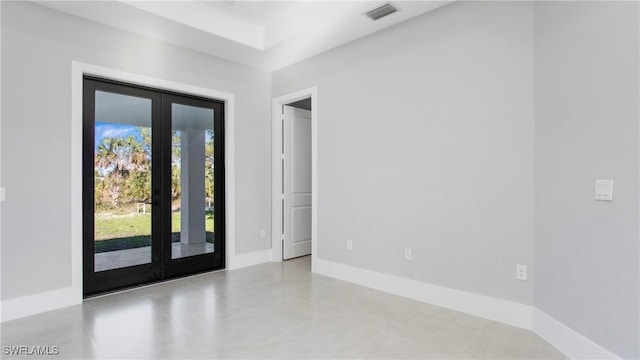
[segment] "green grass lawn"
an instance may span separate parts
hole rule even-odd
[[[97,213],[95,217],[95,253],[101,252],[133,248],[141,247],[150,245],[151,223],[151,214],[112,215],[101,213]],[[206,218],[205,223],[207,242],[213,242],[213,236],[214,224],[212,211],[206,211]],[[180,212],[174,212],[171,219],[172,225],[173,241],[179,241],[180,224],[181,216]]]

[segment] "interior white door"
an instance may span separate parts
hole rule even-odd
[[[283,131],[283,157],[282,161],[283,171],[283,197],[283,259],[289,259],[310,254],[311,250],[312,187],[311,180],[311,111],[300,109],[289,106],[284,106]]]

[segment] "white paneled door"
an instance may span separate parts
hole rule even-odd
[[[312,200],[311,163],[311,112],[288,106],[284,106],[283,135],[283,157],[282,162],[283,174],[282,195],[283,205],[283,260],[311,254],[311,228]]]

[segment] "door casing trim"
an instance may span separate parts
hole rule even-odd
[[[311,222],[312,244],[312,272],[315,272],[314,263],[317,258],[318,236],[318,210],[318,160],[318,103],[317,86],[314,86],[277,97],[272,100],[272,160],[271,164],[272,182],[272,221],[271,225],[272,253],[272,262],[278,262],[282,261],[282,248],[281,225],[282,220],[281,191],[282,172],[281,169],[281,153],[279,150],[282,139],[281,123],[282,117],[282,106],[307,98],[311,98],[311,115],[312,119],[311,142],[312,151],[311,153],[312,205],[312,218]]]

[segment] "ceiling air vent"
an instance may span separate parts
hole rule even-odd
[[[384,17],[396,12],[397,10],[395,7],[388,3],[384,5],[372,10],[367,12],[366,15],[370,17],[371,19],[376,20],[377,20]]]

